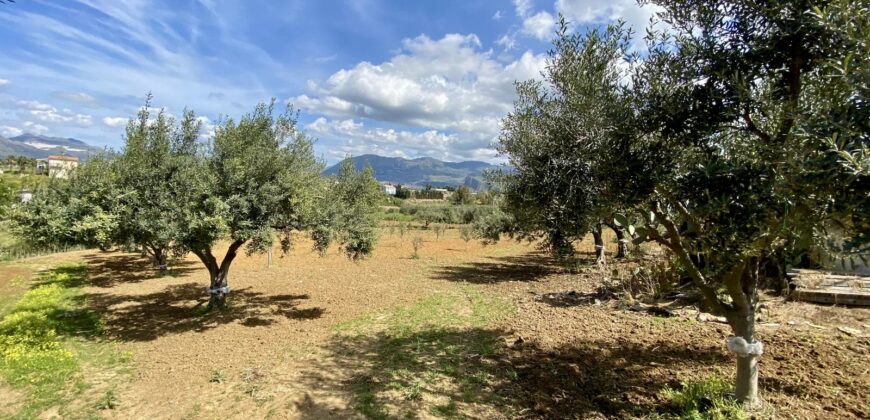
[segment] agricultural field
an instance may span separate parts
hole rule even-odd
[[[378,246],[371,257],[355,263],[333,249],[320,258],[303,237],[284,258],[276,247],[271,268],[263,254],[240,255],[232,267],[227,308],[206,312],[209,273],[193,257],[174,263],[162,276],[141,255],[118,252],[78,251],[0,263],[0,328],[4,332],[0,417],[7,418],[542,418],[674,418],[704,411],[706,416],[740,417],[740,408],[723,398],[734,375],[734,355],[725,349],[728,325],[704,321],[695,308],[672,301],[657,302],[668,313],[641,312],[622,278],[656,255],[653,248],[602,268],[586,263],[565,267],[529,243],[506,241],[487,246],[460,238],[460,229],[448,229],[436,237],[433,229],[393,230],[383,226]],[[769,406],[759,415],[800,418],[867,418],[870,310],[819,306],[764,295],[757,333],[767,346],[760,360],[761,394]],[[591,237],[577,245],[579,259],[595,259]],[[39,348],[22,358],[16,350]],[[615,253],[616,243],[607,240],[608,253]]]

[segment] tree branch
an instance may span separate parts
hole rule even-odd
[[[660,243],[667,242],[669,247],[686,267],[696,286],[712,309],[722,315],[729,313],[729,309],[717,296],[714,288],[707,284],[706,278],[700,271],[692,260],[682,243],[681,238],[675,224],[662,212],[660,211],[658,203],[654,202],[652,206],[652,211],[665,227],[670,236],[670,240],[666,240],[657,233],[654,235],[660,238]]]

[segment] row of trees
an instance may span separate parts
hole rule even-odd
[[[0,163],[0,164],[7,169],[13,169],[19,172],[34,172],[36,165],[36,159],[31,157],[20,155],[7,155]]]
[[[361,258],[372,251],[376,238],[376,220],[373,215],[381,195],[371,170],[356,171],[352,164],[344,165],[334,179],[321,177],[323,164],[314,157],[311,140],[297,128],[296,116],[290,108],[281,113],[274,112],[274,103],[261,104],[239,120],[228,119],[216,127],[214,136],[206,142],[200,141],[201,124],[192,111],[185,111],[179,121],[160,111],[153,115],[150,94],[137,116],[128,123],[123,150],[119,153],[94,156],[74,172],[68,182],[58,180],[35,192],[32,201],[13,208],[9,215],[24,238],[43,244],[83,244],[108,248],[114,246],[136,248],[151,256],[161,270],[166,269],[169,257],[181,257],[189,253],[195,254],[210,272],[210,307],[223,306],[229,292],[228,275],[231,264],[242,248],[249,254],[270,250],[276,238],[285,252],[291,248],[292,231],[309,231],[317,249],[323,252],[335,241],[351,259]],[[214,252],[219,241],[228,241],[228,249],[222,257]]]
[[[591,231],[599,240],[601,226],[612,226],[636,243],[655,242],[671,252],[699,292],[707,309],[726,318],[734,332],[727,345],[737,356],[736,397],[750,406],[758,400],[757,359],[763,349],[754,329],[761,267],[768,263],[783,264],[815,247],[846,258],[865,257],[870,249],[870,111],[868,107],[868,6],[862,2],[781,0],[760,3],[738,0],[710,2],[659,0],[661,22],[647,30],[648,54],[632,53],[632,31],[621,24],[583,34],[572,33],[563,19],[542,81],[520,82],[514,111],[505,119],[499,148],[515,171],[495,173],[493,181],[504,194],[503,208],[510,216],[482,229],[492,237],[500,233],[543,238],[556,252],[572,252],[571,243]]]

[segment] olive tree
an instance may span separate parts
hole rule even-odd
[[[271,248],[276,231],[282,235],[282,249],[289,250],[292,231],[309,227],[319,193],[323,191],[320,173],[323,166],[313,155],[311,140],[297,128],[295,115],[289,108],[282,113],[274,112],[274,102],[260,105],[237,121],[230,118],[216,127],[214,136],[206,146],[198,147],[187,142],[177,157],[178,169],[171,183],[175,188],[173,195],[178,211],[179,229],[174,241],[198,257],[209,271],[210,283],[208,290],[211,308],[223,306],[229,293],[228,278],[231,265],[244,245],[248,253],[263,252]],[[227,251],[220,260],[215,253],[216,244],[223,240],[229,241]]]
[[[507,158],[512,169],[495,173],[493,180],[504,194],[503,207],[514,221],[504,228],[511,234],[522,237],[542,237],[546,245],[558,255],[573,254],[572,242],[592,232],[594,238],[597,261],[604,262],[603,226],[613,228],[619,240],[619,257],[624,257],[628,240],[621,226],[610,222],[619,204],[610,188],[622,188],[601,180],[608,174],[600,173],[601,148],[609,137],[622,135],[626,129],[621,124],[631,116],[630,100],[624,92],[625,73],[611,64],[623,59],[631,33],[620,25],[609,27],[603,32],[595,30],[584,36],[569,33],[567,24],[562,18],[554,48],[550,53],[543,81],[518,82],[515,109],[503,121],[504,128],[498,144],[499,151]]]
[[[6,217],[11,221],[13,232],[32,246],[43,247],[68,246],[75,245],[94,246],[104,249],[111,247],[115,243],[120,222],[120,218],[115,211],[119,205],[119,192],[112,163],[113,156],[109,153],[93,155],[87,161],[71,172],[69,180],[54,178],[34,190],[32,199],[28,202],[12,204],[8,209]]]
[[[351,159],[344,159],[337,174],[324,180],[322,192],[318,196],[310,226],[312,237],[315,241],[315,247],[323,253],[334,241],[349,259],[358,260],[368,255],[372,252],[377,239],[378,220],[376,216],[378,207],[382,200],[383,195],[370,165],[366,165],[362,171],[357,171]]]
[[[640,241],[653,241],[672,251],[703,297],[706,308],[727,318],[734,335],[728,339],[728,348],[737,355],[736,398],[750,407],[758,401],[758,358],[764,349],[755,332],[756,309],[759,301],[759,264],[800,240],[828,246],[831,226],[838,226],[846,238],[866,238],[868,216],[868,140],[866,98],[868,78],[866,56],[868,13],[866,5],[835,1],[816,9],[811,2],[796,0],[761,3],[742,1],[698,2],[658,0],[666,30],[648,32],[650,53],[632,80],[636,108],[635,135],[613,137],[605,149],[616,164],[607,165],[610,182],[632,186],[621,199],[638,210],[637,216],[617,217],[616,222],[628,228]],[[842,251],[860,254],[867,248],[838,246]]]
[[[501,145],[518,171],[507,179],[506,197],[522,211],[512,211],[523,229],[523,216],[558,233],[577,231],[610,206],[616,214],[612,223],[626,229],[636,242],[653,241],[673,252],[709,310],[726,317],[734,333],[726,344],[737,356],[736,398],[750,407],[758,401],[758,358],[764,349],[755,332],[760,263],[784,249],[813,243],[843,257],[860,257],[867,254],[870,159],[866,99],[868,88],[867,45],[868,7],[859,3],[838,0],[816,7],[805,1],[750,2],[661,0],[662,30],[648,30],[648,52],[640,63],[620,56],[620,26],[581,35],[559,34],[543,86],[536,82],[521,83],[516,110],[505,121]],[[843,239],[829,241],[834,230]]]
[[[185,188],[189,181],[178,176],[179,171],[183,170],[184,158],[194,149],[201,125],[192,111],[185,111],[180,123],[161,109],[153,116],[151,105],[151,95],[149,94],[135,119],[128,121],[122,151],[114,162],[114,169],[121,194],[116,212],[120,217],[118,243],[135,245],[152,258],[156,267],[162,271],[167,270],[167,260],[172,255],[180,256],[186,253],[184,245],[175,240],[181,228],[179,211],[184,207],[179,206],[175,191]]]

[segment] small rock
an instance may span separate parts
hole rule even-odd
[[[839,331],[850,336],[856,336],[861,334],[861,331],[853,328],[840,326],[842,327],[838,327]]]

